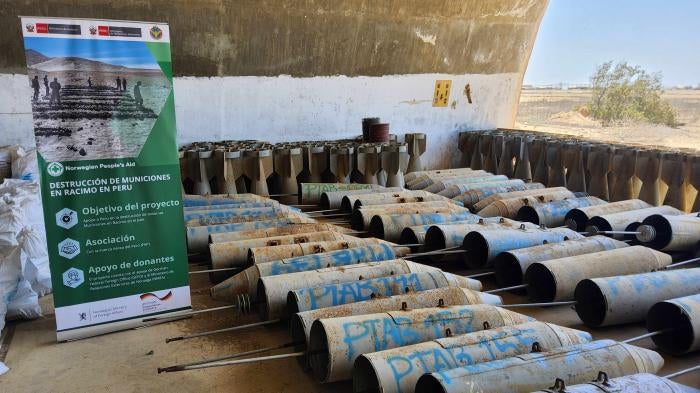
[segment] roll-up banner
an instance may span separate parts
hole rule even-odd
[[[141,326],[145,317],[180,313],[191,308],[176,135],[169,28],[162,23],[32,17],[21,17],[32,105],[33,126],[37,147],[43,206],[53,287],[58,341],[68,340]]]

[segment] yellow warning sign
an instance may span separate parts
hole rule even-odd
[[[436,80],[435,85],[433,104],[433,107],[447,107],[448,105],[451,87],[451,80]]]

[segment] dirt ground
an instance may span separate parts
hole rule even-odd
[[[678,121],[683,124],[675,128],[662,125],[642,124],[630,124],[619,126],[602,127],[598,121],[582,115],[574,109],[589,101],[591,94],[589,90],[524,89],[521,93],[520,103],[515,127],[534,131],[549,132],[573,135],[583,138],[620,143],[629,143],[676,148],[689,148],[700,149],[700,90],[669,90],[664,93],[663,98],[669,100],[678,113]]]

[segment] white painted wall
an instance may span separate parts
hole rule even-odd
[[[396,75],[377,77],[348,77],[344,76],[295,78],[289,76],[269,77],[181,77],[175,79],[175,100],[179,143],[208,140],[237,139],[259,139],[273,142],[286,141],[333,139],[360,135],[362,117],[377,116],[390,123],[392,132],[400,136],[406,132],[424,132],[428,134],[428,150],[422,159],[428,167],[444,167],[456,164],[459,154],[457,147],[458,131],[500,127],[512,127],[520,86],[519,75],[514,73],[489,75],[454,75],[434,74]],[[0,145],[13,144],[33,145],[30,99],[32,93],[25,75],[0,74]],[[453,80],[449,107],[431,107],[435,81],[439,79]],[[467,82],[471,87],[473,104],[469,104],[463,92]]]

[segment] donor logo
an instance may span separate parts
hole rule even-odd
[[[57,162],[52,162],[47,165],[47,173],[53,177],[57,177],[63,174],[64,172],[64,167],[61,163]]]

